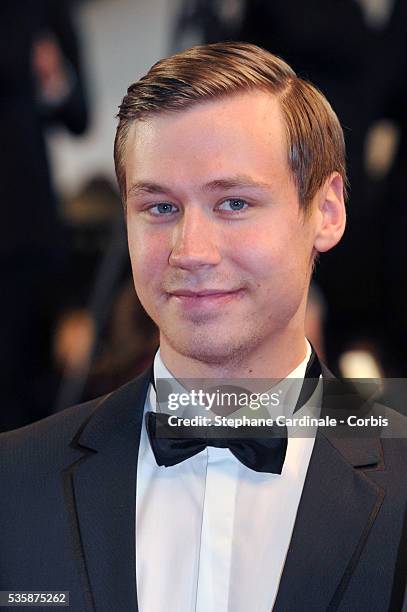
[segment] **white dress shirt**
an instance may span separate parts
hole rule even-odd
[[[226,448],[208,447],[196,455],[172,467],[158,466],[153,455],[143,420],[138,460],[136,512],[136,571],[139,612],[270,612],[273,607],[280,581],[315,438],[289,437],[286,457],[281,475],[255,472],[245,466]],[[311,352],[307,342],[307,356],[286,378],[303,379]],[[157,352],[154,363],[155,378],[172,378]],[[155,410],[156,401],[154,388],[151,384],[144,410]],[[301,385],[297,384],[292,406],[296,405]],[[315,394],[321,393],[319,384],[312,399],[315,407]]]

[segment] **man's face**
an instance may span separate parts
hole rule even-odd
[[[277,337],[289,337],[303,327],[304,310],[315,236],[315,214],[305,218],[299,207],[298,194],[288,167],[285,128],[278,103],[272,96],[262,92],[252,92],[237,96],[199,104],[187,110],[156,115],[135,123],[130,130],[126,151],[127,213],[129,248],[136,290],[144,307],[160,329],[161,348],[207,363],[219,364],[243,359],[253,351],[271,346]]]

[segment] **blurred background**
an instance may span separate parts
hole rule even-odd
[[[158,344],[157,330],[140,305],[133,289],[120,201],[115,181],[112,152],[118,106],[129,84],[141,77],[159,58],[197,43],[233,39],[253,42],[285,58],[299,74],[315,83],[330,100],[345,130],[351,186],[346,237],[338,247],[320,259],[315,272],[307,311],[307,335],[333,372],[355,377],[407,376],[407,280],[404,242],[407,237],[407,212],[404,181],[407,174],[407,0],[95,0],[2,0],[0,10],[0,173],[2,294],[0,301],[0,365],[2,396],[0,431],[12,430],[73,404],[107,393],[142,371],[150,363]]]

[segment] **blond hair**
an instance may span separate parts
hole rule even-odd
[[[337,171],[342,177],[346,188],[347,182],[343,131],[336,115],[326,98],[312,84],[297,76],[291,67],[280,58],[253,44],[236,42],[223,42],[196,46],[159,61],[138,81],[130,86],[119,108],[117,129],[114,148],[115,169],[122,198],[126,202],[126,182],[124,162],[125,150],[129,130],[134,121],[162,112],[179,112],[203,101],[214,100],[235,94],[259,90],[268,92],[278,99],[285,123],[287,140],[288,164],[298,191],[300,205],[306,211],[318,190],[333,171]]]

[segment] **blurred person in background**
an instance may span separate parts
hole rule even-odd
[[[407,163],[407,3],[403,0],[396,0],[391,3],[390,15],[387,23],[380,33],[381,45],[376,64],[377,71],[381,74],[385,86],[382,95],[381,117],[389,121],[394,132],[395,146],[390,165],[384,176],[373,182],[380,213],[381,239],[379,245],[381,257],[381,265],[378,271],[382,282],[382,330],[383,342],[386,353],[386,372],[388,376],[399,377],[407,377],[407,257],[405,244],[407,235],[407,200],[406,191]]]
[[[0,189],[1,217],[0,263],[2,272],[2,298],[0,302],[0,372],[4,402],[0,417],[0,430],[6,430],[26,424],[49,413],[55,391],[55,385],[50,374],[50,324],[58,306],[58,293],[66,267],[66,251],[63,245],[63,233],[57,209],[57,198],[52,181],[44,138],[44,128],[53,124],[64,125],[72,134],[82,134],[86,128],[88,112],[76,34],[68,2],[64,0],[2,0],[0,7]]]
[[[133,284],[130,280],[123,284],[117,292],[109,320],[98,341],[99,346],[91,364],[87,363],[92,351],[92,347],[96,339],[94,320],[90,311],[84,307],[73,307],[62,312],[55,327],[53,347],[55,366],[62,375],[68,371],[73,375],[80,375],[83,368],[89,368],[81,397],[85,399],[95,398],[110,392],[145,370],[152,362],[158,346],[158,335],[156,327],[141,305],[134,291]]]

